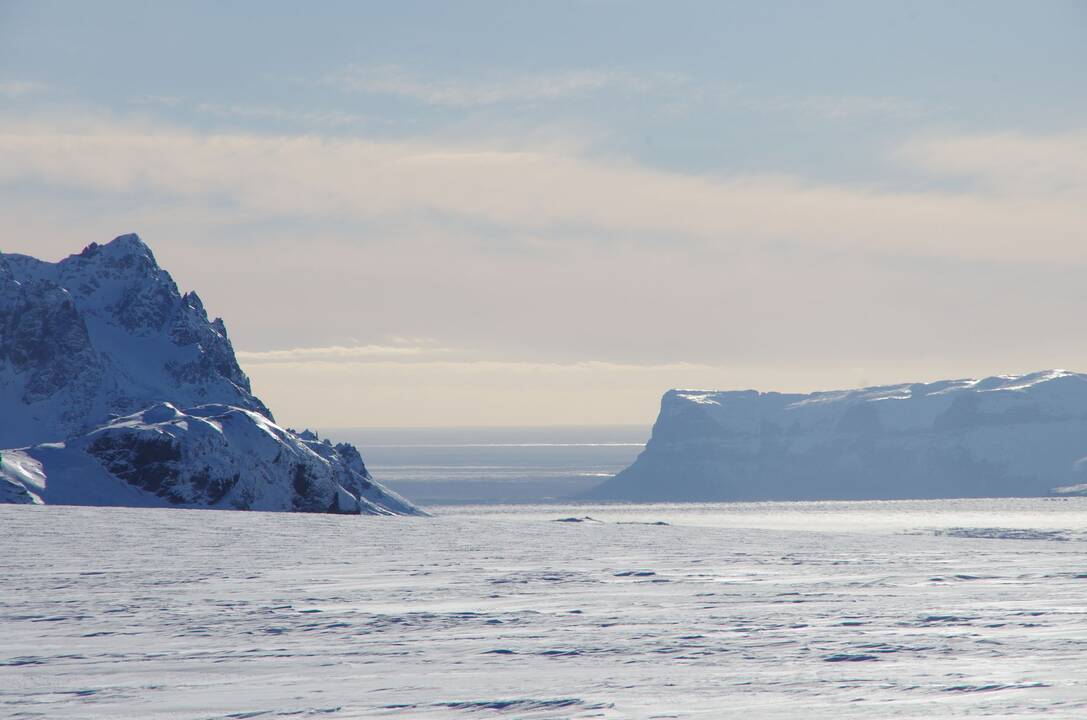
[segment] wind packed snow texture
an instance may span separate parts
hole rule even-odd
[[[0,520],[6,542],[0,559],[0,714],[6,717],[183,719],[305,717],[506,718],[794,718],[1087,717],[1087,498],[1050,499],[685,505],[458,508],[436,518],[374,518],[364,523],[338,516],[47,506],[2,506]],[[551,522],[569,516],[601,522]]]

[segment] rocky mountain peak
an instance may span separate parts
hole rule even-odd
[[[202,301],[194,291],[181,295],[169,272],[159,267],[149,247],[137,235],[129,233],[102,245],[91,243],[80,253],[51,264],[28,256],[0,254],[0,391],[9,390],[22,401],[16,408],[6,408],[0,423],[0,447],[58,439],[55,433],[76,433],[110,414],[129,414],[158,401],[171,400],[184,404],[220,402],[252,410],[271,418],[270,410],[252,394],[249,380],[239,366],[222,322],[210,323]]]
[[[158,266],[151,249],[135,232],[114,237],[114,239],[104,244],[93,242],[86,246],[77,257],[88,259],[96,257],[114,259],[125,257],[141,258],[158,268]]]
[[[238,364],[222,319],[209,320],[203,302],[195,292],[180,293],[169,273],[158,265],[149,247],[133,233],[52,263],[23,255],[0,255],[0,448],[6,448],[0,456],[0,502],[197,507],[367,514],[421,514],[412,504],[372,480],[355,447],[318,440],[316,433],[297,433],[277,426],[268,408],[252,393],[249,380]]]

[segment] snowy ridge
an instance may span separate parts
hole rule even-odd
[[[158,266],[149,248],[136,235],[125,235],[52,264],[24,255],[0,254],[0,448],[20,448],[0,451],[0,502],[98,505],[171,506],[372,514],[422,514],[409,502],[374,482],[355,447],[318,441],[313,433],[297,433],[276,425],[270,411],[255,395],[237,362],[221,318],[210,321],[196,293],[181,295],[169,274]]]
[[[11,487],[8,492],[18,497],[18,485],[23,488],[22,502],[68,504],[204,507],[251,510],[324,512],[383,515],[415,513],[410,502],[374,483],[353,446],[307,439],[282,428],[256,412],[214,403],[182,411],[168,403],[162,403],[62,443],[44,444],[18,451],[5,451],[0,475]]]
[[[111,415],[126,415],[167,399],[182,406],[219,402],[257,411],[271,419],[271,413],[251,392],[249,380],[239,367],[221,318],[209,321],[201,301],[193,291],[182,296],[169,273],[158,266],[150,249],[135,235],[123,235],[105,245],[92,244],[79,253],[52,264],[24,255],[0,253],[0,407],[0,447],[22,446],[86,431]]]
[[[1027,374],[871,387],[863,389],[802,394],[748,391],[673,390],[666,393],[649,443],[633,465],[592,491],[592,498],[638,500],[872,499],[1001,496],[1029,496],[1076,492],[1087,480],[1087,375],[1059,369]]]

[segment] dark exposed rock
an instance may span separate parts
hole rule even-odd
[[[175,491],[180,474],[181,454],[179,443],[170,436],[138,434],[106,434],[96,437],[87,447],[87,452],[96,457],[110,473],[130,484],[165,498],[175,503],[183,503],[187,499]]]

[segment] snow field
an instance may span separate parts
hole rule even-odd
[[[769,503],[744,505],[457,508],[435,518],[354,517],[150,509],[29,506],[0,506],[0,715],[16,718],[479,718],[790,718],[1087,717],[1087,499],[926,502]],[[601,521],[552,522],[570,517]]]

